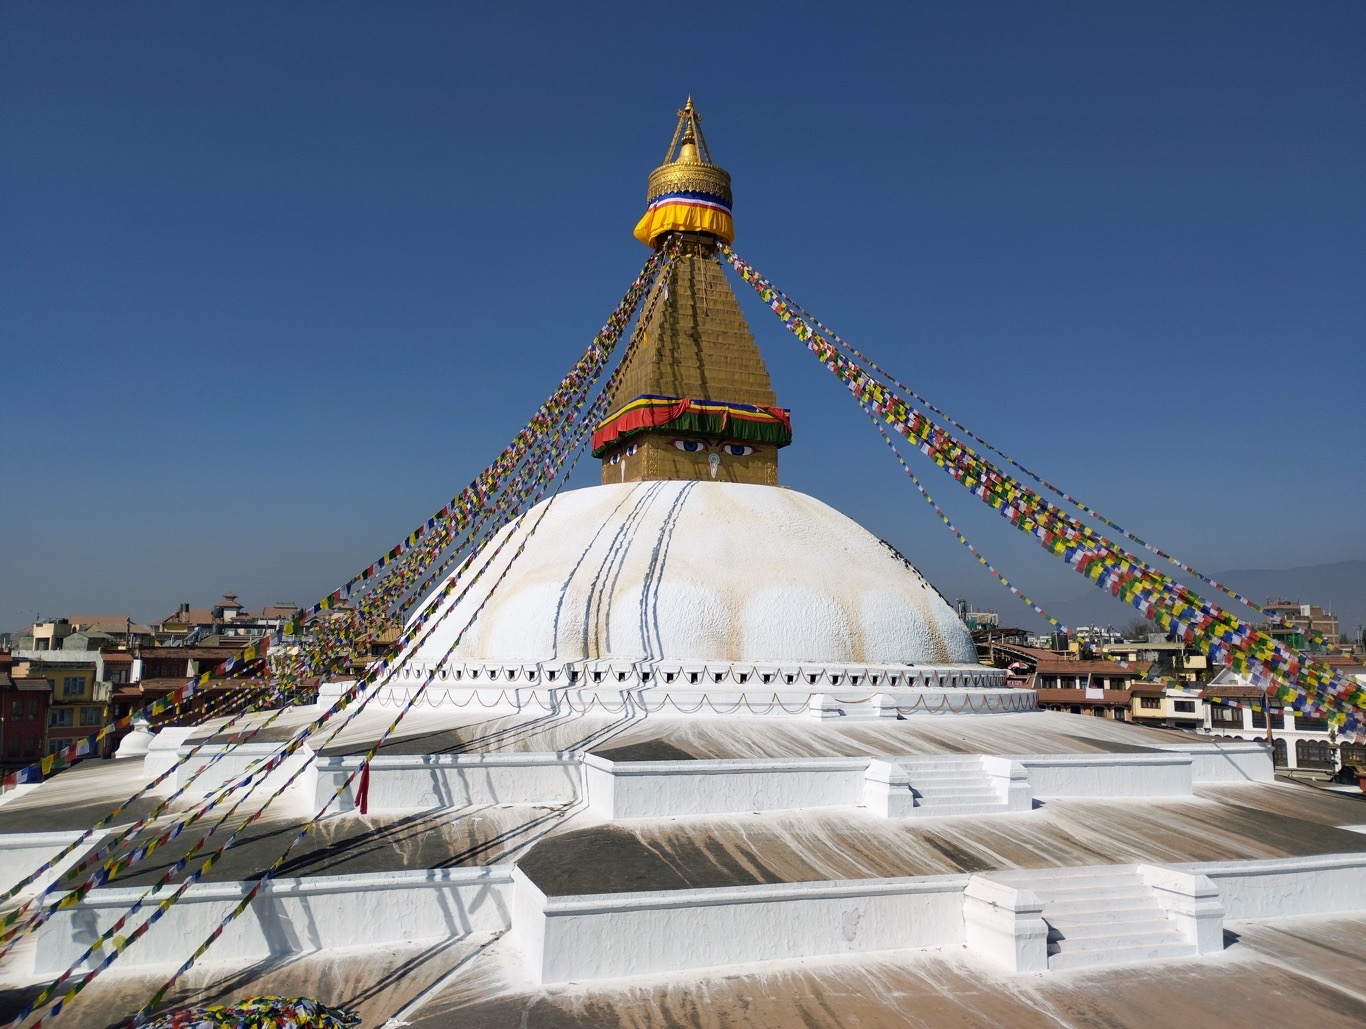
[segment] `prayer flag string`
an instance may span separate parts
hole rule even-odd
[[[141,936],[151,924],[161,917],[162,913],[181,896],[191,883],[199,880],[223,852],[228,849],[244,829],[254,821],[284,789],[288,788],[303,770],[299,769],[279,788],[272,795],[243,825],[239,826],[224,844],[169,897],[161,901],[149,919],[127,936],[117,935],[129,919],[139,909],[155,887],[145,893],[121,919],[99,940],[70,968],[37,999],[30,1005],[29,1010],[19,1017],[21,1021],[49,999],[76,968],[105,942],[112,942],[111,950],[102,964],[94,969],[56,1004],[50,1014],[54,1015],[101,970],[106,967],[132,942]],[[538,473],[534,478],[542,482],[541,489],[545,489],[544,485],[553,479],[559,477],[562,483],[568,472],[564,472],[563,476],[559,475],[565,456],[569,453],[581,454],[583,442],[587,434],[606,411],[609,402],[615,390],[615,383],[626,362],[626,357],[622,361],[600,393],[587,418],[581,419],[571,417],[571,421],[576,421],[579,427],[573,434],[574,438],[569,447],[551,448],[551,454],[559,460],[551,459],[534,464]],[[437,596],[430,598],[428,604],[424,606],[424,610],[409,626],[400,642],[390,649],[389,654],[402,653],[410,641],[406,637],[410,636],[426,621],[430,614],[449,593],[460,579],[460,575],[458,571],[438,592]],[[167,882],[182,870],[188,861],[204,844],[210,835],[233,814],[249,791],[244,791],[243,797],[227,812],[219,820],[213,829],[198,841],[188,854],[179,861],[163,877],[158,886]],[[283,752],[278,754],[253,776],[240,777],[234,788],[241,789],[245,787],[248,779],[260,778],[269,773],[286,756]],[[384,735],[371,751],[371,756],[378,751],[384,740],[391,733],[403,716],[419,698],[422,691],[420,690],[394,721]],[[503,546],[501,542],[488,557],[483,566],[470,581],[465,583],[465,590],[461,592],[462,597],[491,563]],[[303,838],[314,824],[310,821],[276,864],[277,868],[287,854],[299,840]],[[506,521],[506,517],[491,519],[496,523],[488,530],[490,535],[499,530]],[[573,406],[575,416],[580,411],[586,398],[586,391],[577,398]],[[634,346],[648,318],[648,310],[646,315],[642,317],[636,336],[631,342]],[[431,626],[433,630],[456,605],[452,604],[445,608],[437,622]],[[661,252],[666,260],[671,258],[673,251],[668,248],[662,248]],[[550,436],[552,443],[558,442],[562,433],[557,431]],[[111,874],[116,874],[127,864],[121,863],[113,869]],[[653,310],[653,304],[659,295],[657,290],[652,298],[649,310]],[[217,937],[216,933],[203,945],[205,949]],[[388,666],[390,661],[387,656],[377,665]],[[309,734],[307,730],[299,734],[298,743]],[[305,763],[305,768],[317,754],[315,750]],[[144,850],[136,855],[134,860],[139,859],[149,852]],[[185,826],[178,826],[172,832],[172,837],[180,831]],[[519,555],[527,543],[524,539],[517,552]],[[345,789],[349,779],[338,790],[336,797]],[[362,768],[368,768],[369,756],[362,764]],[[461,565],[461,570],[468,569],[468,560]],[[345,720],[348,721],[359,711],[359,707]],[[230,789],[221,790],[220,796],[226,796]],[[338,726],[332,733],[332,739],[342,727]],[[534,499],[538,499],[540,493],[538,489]],[[443,666],[447,656],[443,656],[441,663]],[[477,610],[469,623],[479,614]],[[388,669],[391,676],[395,669]],[[352,690],[349,695],[353,695],[358,691]],[[194,956],[186,966],[193,963]],[[447,563],[455,558],[453,554]],[[425,690],[427,683],[423,683],[423,690]],[[34,1027],[42,1024],[40,1020]],[[487,596],[482,603],[487,603]],[[374,678],[370,674],[367,679]],[[501,574],[506,575],[507,569]],[[321,812],[315,817],[321,817]],[[240,908],[245,909],[245,903]],[[156,999],[149,1003],[156,1003]],[[460,635],[466,630],[462,629]],[[431,676],[426,680],[430,682]],[[524,493],[521,499],[525,499]],[[456,644],[452,644],[452,650]],[[360,706],[364,706],[365,700]]]
[[[136,717],[150,718],[194,694],[213,679],[229,675],[268,655],[270,649],[287,641],[316,655],[319,648],[308,648],[309,640],[294,640],[299,631],[316,625],[321,614],[338,608],[411,549],[432,530],[463,520],[522,458],[535,439],[553,429],[579,389],[598,375],[663,262],[671,258],[664,248],[653,252],[622,300],[571,371],[498,458],[453,499],[382,556],[311,607],[299,611],[281,627],[228,660],[187,682],[169,697],[122,717],[64,749],[5,776],[0,784],[5,788],[50,775],[52,771],[97,751],[100,743],[112,734],[129,728]],[[286,662],[285,682],[297,681],[303,665],[298,659]],[[335,654],[336,626],[322,651]]]
[[[1218,661],[1245,673],[1256,685],[1272,684],[1287,704],[1328,718],[1354,736],[1361,732],[1366,689],[1307,655],[1293,653],[1267,634],[1245,624],[1127,552],[1003,472],[867,373],[857,361],[846,357],[817,331],[780,292],[725,245],[719,251],[802,343],[865,405],[973,494],[1078,572]]]
[[[1049,491],[1145,549],[1169,562],[1266,618],[1269,624],[1295,628],[1293,623],[1274,614],[1244,595],[1214,580],[1202,572],[1126,529],[1051,482],[970,429],[930,401],[841,337],[790,297],[784,297],[789,306],[828,340],[862,363],[867,370],[882,381],[898,389],[971,439],[1013,466]],[[1350,653],[1350,649],[1329,644],[1323,635],[1311,627],[1305,634],[1310,643],[1341,653]]]
[[[478,617],[529,542],[554,500],[553,496],[529,528],[505,568],[439,661],[430,668],[420,685],[378,739],[363,757],[358,769],[346,776],[313,819],[306,823],[269,869],[257,880],[252,889],[220,922],[190,956],[139,1010],[135,1022],[149,1014],[174,984],[206,951],[232,921],[245,911],[261,888],[275,875],[293,850],[309,833],[318,819],[336,802],[370,763],[409,711],[417,705],[468,629]],[[589,417],[582,420],[569,443],[569,449],[575,456],[560,480],[561,484],[568,478],[582,453],[591,429],[606,412],[615,392],[618,378],[629,362],[632,351],[642,336],[655,302],[660,294],[657,290],[639,324],[630,346],[591,409]],[[505,544],[512,538],[508,535],[504,537],[488,556],[478,575],[491,566]],[[456,602],[446,604],[441,615],[442,619],[456,608]],[[474,582],[470,581],[461,596],[465,596]],[[82,981],[68,997],[84,986]],[[55,1014],[67,997],[52,1010]],[[430,612],[432,604],[423,609]]]

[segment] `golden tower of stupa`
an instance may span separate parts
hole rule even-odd
[[[690,98],[682,111],[663,164],[648,177],[647,211],[636,228],[635,236],[652,247],[677,246],[678,255],[658,284],[642,341],[623,370],[610,413],[594,433],[593,454],[603,460],[603,484],[647,480],[708,480],[777,485],[777,451],[791,441],[789,412],[777,406],[767,369],[716,257],[716,244],[732,240],[730,175],[713,162]]]

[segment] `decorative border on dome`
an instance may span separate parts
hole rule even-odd
[[[470,689],[508,686],[637,688],[643,686],[708,687],[847,688],[870,690],[931,688],[946,689],[993,689],[1005,687],[1006,671],[985,665],[869,665],[814,663],[764,663],[711,661],[688,662],[592,660],[555,662],[528,662],[468,661],[433,665],[410,661],[394,671],[384,684],[416,686],[430,678],[432,688],[463,686]]]
[[[633,685],[568,682],[564,685],[430,682],[426,686],[412,681],[372,686],[367,703],[383,707],[428,709],[471,709],[488,711],[488,716],[601,713],[615,717],[621,715],[674,717],[746,714],[757,716],[797,716],[822,720],[843,719],[858,722],[946,715],[980,715],[1038,712],[1037,695],[1034,690],[993,687],[913,687],[887,690],[791,685],[718,686],[714,684]],[[338,684],[326,684],[319,697],[322,704],[342,687]]]
[[[863,721],[944,715],[975,715],[1038,712],[1036,691],[1006,686],[1004,669],[978,665],[877,665],[767,662],[606,660],[519,662],[475,661],[448,663],[407,662],[367,691],[368,702],[382,707],[485,710],[488,716],[599,713],[612,716],[704,716],[741,714]],[[318,702],[326,707],[349,684],[323,683]]]

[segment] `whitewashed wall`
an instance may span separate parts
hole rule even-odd
[[[1197,783],[1220,782],[1274,782],[1274,770],[1270,747],[1260,741],[1242,742],[1229,742],[1186,744],[1163,744],[1152,748],[1160,751],[1190,755],[1192,762],[1192,780]]]
[[[548,983],[652,974],[739,963],[960,944],[964,943],[963,894],[968,875],[801,883],[549,898],[517,869],[514,932],[526,955],[533,980]]]
[[[74,831],[0,834],[0,891],[7,891],[53,859],[66,847],[81,838],[84,832]],[[89,852],[97,847],[108,833],[98,830],[72,852],[36,879],[24,892],[39,892],[55,882],[59,876]]]
[[[1366,911],[1366,853],[1357,853],[1255,861],[1219,862],[1175,865],[1170,867],[1206,875],[1219,891],[1227,919],[1254,919]]]
[[[368,799],[368,811],[454,808],[504,804],[566,804],[578,801],[581,790],[581,771],[578,757],[554,754],[458,755],[377,756],[371,763]],[[319,810],[362,765],[361,757],[319,757],[314,804]],[[349,811],[355,807],[356,776],[342,794],[331,811]]]
[[[302,879],[279,879],[266,884],[247,910],[230,924],[208,954],[210,959],[244,961],[338,948],[447,938],[507,928],[510,916],[510,873],[504,866],[475,869],[444,869]],[[182,961],[190,947],[206,937],[251,888],[251,883],[194,884],[120,959],[119,968]],[[62,972],[142,895],[143,889],[118,888],[94,890],[77,906],[57,913],[40,931],[34,962],[35,973]],[[170,890],[165,888],[152,896],[140,914],[144,917]],[[122,930],[125,936],[144,920],[138,917]]]
[[[1025,768],[1035,797],[1150,797],[1191,796],[1193,780],[1192,761],[1188,754],[1103,754],[1040,755],[1022,756],[1015,759]]]
[[[656,817],[855,805],[860,804],[867,758],[837,758],[615,762],[590,754],[583,757],[590,807],[607,818]]]
[[[273,757],[284,748],[284,744],[266,743],[243,743],[232,745],[213,744],[201,746],[191,757],[189,747],[181,747],[182,760],[175,772],[176,789],[180,789],[188,783],[190,795],[203,795],[214,791],[246,774],[260,775],[253,782],[253,788],[274,791],[297,773],[302,773],[294,780],[304,794],[311,795],[316,781],[316,769],[309,763],[315,752],[305,742],[265,774],[259,774]]]

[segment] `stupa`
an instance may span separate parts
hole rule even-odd
[[[1268,747],[1037,709],[1034,690],[1007,688],[1003,672],[977,663],[969,636],[942,598],[902,556],[826,504],[780,485],[779,461],[793,428],[714,255],[734,235],[729,176],[714,163],[690,101],[650,187],[637,238],[674,254],[592,441],[603,483],[552,497],[508,525],[481,550],[486,572],[439,609],[424,636],[330,726],[318,721],[352,683],[324,683],[317,704],[157,732],[144,757],[87,762],[0,800],[0,892],[0,922],[136,817],[158,836],[127,839],[82,890],[38,896],[45,917],[0,964],[0,1020],[31,1028],[56,1002],[63,1028],[102,1029],[132,1016],[262,995],[304,997],[360,1013],[366,1027],[752,1026],[1354,1024],[1366,1023],[1366,807],[1360,799],[1275,780]],[[218,836],[199,809],[227,781]]]
[[[832,508],[779,482],[779,452],[792,442],[792,414],[778,403],[763,359],[716,256],[716,245],[733,239],[730,175],[712,161],[698,114],[689,98],[662,164],[649,175],[646,212],[635,229],[636,238],[657,249],[668,241],[676,253],[649,303],[641,342],[626,360],[608,414],[594,430],[592,454],[602,462],[602,485],[566,492],[530,510],[487,545],[496,557],[479,583],[437,616],[440,627],[402,658],[400,677],[379,690],[396,702],[436,674],[428,689],[439,704],[478,689],[486,702],[521,709],[560,702],[634,705],[644,710],[813,714],[819,717],[893,717],[913,711],[1022,711],[1034,707],[1033,691],[1008,689],[1001,670],[979,664],[969,632],[942,597],[899,552]]]

